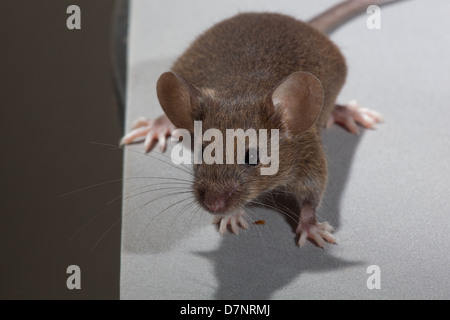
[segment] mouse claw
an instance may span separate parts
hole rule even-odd
[[[167,143],[167,139],[166,138],[168,134],[167,130],[166,132],[161,132],[158,136],[159,141],[160,151],[163,152],[166,150]]]
[[[238,235],[239,231],[239,226],[244,229],[248,229],[248,224],[245,218],[245,212],[242,208],[236,211],[225,215],[218,216],[214,216],[213,223],[219,224],[219,232],[222,236],[228,229],[228,225],[230,226],[231,230],[234,234]]]
[[[144,145],[145,151],[146,153],[150,151],[154,146],[156,143],[156,141],[154,139],[154,133],[155,132],[151,131],[149,132],[148,132],[145,138]]]
[[[356,100],[351,100],[348,104],[344,106],[340,105],[336,105],[331,114],[326,126],[328,129],[334,123],[340,124],[342,126],[352,133],[359,134],[359,129],[358,131],[357,124],[358,124],[366,128],[375,129],[375,124],[383,121],[383,117],[379,112],[365,108],[361,107]]]
[[[231,229],[234,234],[238,235],[239,232],[237,224],[236,219],[230,219],[230,220],[229,224],[230,222]]]

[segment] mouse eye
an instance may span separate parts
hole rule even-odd
[[[247,165],[254,166],[259,164],[259,158],[258,153],[256,149],[249,149],[246,151],[245,158],[245,164]]]

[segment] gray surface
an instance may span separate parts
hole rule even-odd
[[[323,204],[318,213],[321,220],[327,220],[336,227],[339,244],[322,250],[309,243],[302,249],[296,247],[294,229],[285,216],[269,209],[253,208],[247,212],[256,220],[265,219],[266,225],[252,226],[238,236],[228,234],[220,236],[209,214],[196,210],[188,193],[176,193],[190,190],[188,185],[170,185],[168,180],[144,177],[172,177],[190,180],[189,174],[173,167],[166,157],[157,152],[144,156],[142,143],[128,147],[125,157],[125,175],[123,217],[121,295],[123,299],[145,298],[150,299],[258,299],[363,298],[375,299],[416,298],[450,298],[450,281],[448,275],[450,260],[448,249],[450,238],[448,195],[450,188],[450,129],[449,84],[450,2],[434,0],[431,8],[426,1],[402,1],[382,9],[382,30],[367,30],[364,15],[346,24],[332,35],[348,60],[349,78],[338,100],[344,102],[357,98],[360,103],[383,113],[387,122],[356,137],[336,126],[323,133],[329,164],[330,178]],[[338,1],[171,1],[132,1],[131,15],[127,125],[140,115],[154,117],[161,114],[154,87],[159,74],[167,70],[175,59],[199,33],[217,21],[241,11],[275,11],[291,14],[300,19],[307,19]],[[382,290],[368,290],[366,268],[371,265],[381,266]],[[154,191],[158,186],[169,189]]]

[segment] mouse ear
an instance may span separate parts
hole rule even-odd
[[[300,134],[306,131],[312,127],[316,121],[321,111],[324,98],[324,93],[322,85],[319,79],[310,73],[306,72],[295,72],[290,75],[279,84],[272,93],[272,101],[275,111],[281,118],[288,131],[293,134]]]
[[[178,128],[183,128],[193,133],[194,128],[193,113],[193,103],[200,94],[200,91],[194,86],[186,81],[174,72],[164,72],[159,78],[157,82],[157,94],[160,104],[170,121]]]

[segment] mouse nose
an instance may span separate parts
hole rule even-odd
[[[215,183],[205,183],[201,181],[195,185],[195,193],[196,197],[200,204],[212,214],[222,214],[227,212],[235,203],[236,193],[237,187],[235,181],[228,182],[224,180],[221,184]]]
[[[233,191],[228,191],[228,190],[224,192],[223,190],[219,191],[210,189],[208,190],[203,190],[199,192],[201,201],[208,210],[212,213],[224,213],[228,210],[229,206],[229,201],[233,194]]]
[[[219,199],[214,199],[209,201],[205,201],[205,204],[208,209],[213,212],[221,212],[225,211],[225,200],[222,198],[217,198]]]

